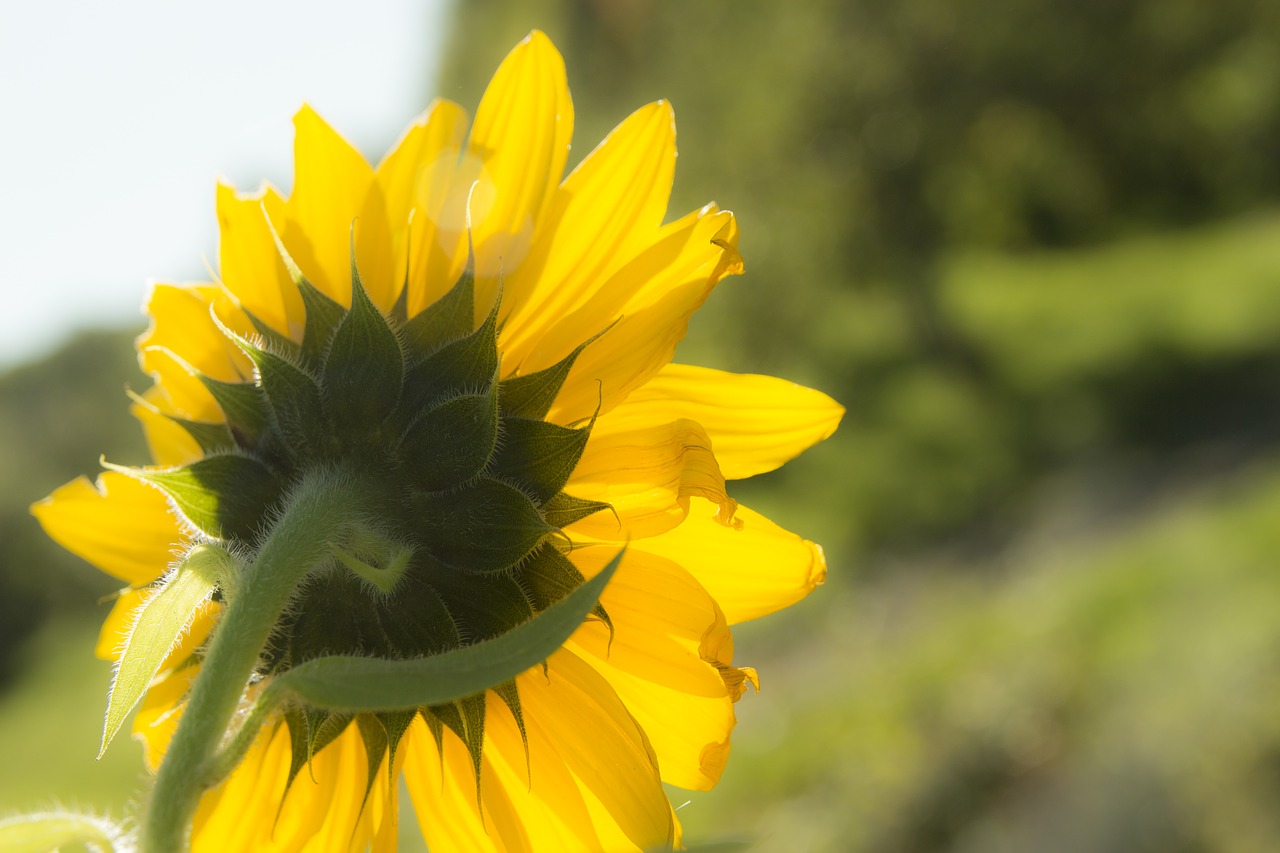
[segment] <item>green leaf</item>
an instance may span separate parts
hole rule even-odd
[[[50,853],[73,844],[84,844],[93,849],[113,852],[125,835],[122,829],[101,818],[64,812],[43,812],[0,819],[0,849],[9,853]]]
[[[442,562],[460,569],[476,572],[502,571],[516,564],[554,530],[544,520],[528,496],[514,486],[486,477],[482,477],[455,491],[420,496],[421,511],[418,519],[432,553]]]
[[[437,655],[417,659],[395,660],[342,655],[318,658],[300,664],[277,677],[272,688],[294,694],[310,706],[348,712],[405,710],[451,703],[496,687],[545,660],[567,640],[596,606],[600,596],[619,565],[623,552],[619,552],[602,571],[535,617],[500,636]]]
[[[386,320],[369,298],[356,272],[353,259],[352,274],[352,306],[338,327],[325,357],[321,380],[327,412],[338,430],[362,440],[394,410],[400,398],[404,375],[404,359],[399,341]]]
[[[170,469],[134,469],[103,462],[104,466],[158,487],[167,494],[187,521],[207,535],[217,538],[235,538],[247,542],[253,541],[262,526],[267,512],[280,498],[282,487],[275,475],[260,462],[249,456],[227,453],[206,457],[187,466]]]
[[[573,429],[544,421],[512,416],[503,419],[503,440],[488,473],[521,485],[540,504],[549,500],[564,487],[582,455],[590,434],[590,428]]]
[[[102,756],[126,718],[146,691],[165,658],[187,629],[200,605],[208,599],[226,572],[237,570],[231,556],[216,546],[198,545],[156,593],[148,597],[137,613],[111,687],[98,758]]]
[[[424,489],[435,491],[458,485],[479,474],[494,456],[498,442],[498,384],[492,381],[486,393],[466,394],[452,398],[423,413],[405,434],[398,455],[410,470],[413,480]]]

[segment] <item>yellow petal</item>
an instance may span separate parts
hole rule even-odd
[[[191,434],[168,415],[180,416],[172,407],[162,386],[156,385],[146,391],[140,401],[131,406],[130,411],[142,426],[152,457],[156,464],[169,467],[187,464],[202,457],[204,452]]]
[[[466,259],[466,251],[463,209],[447,210],[447,202],[456,197],[460,203],[464,197],[454,189],[458,161],[468,126],[468,116],[460,106],[447,100],[437,100],[408,130],[377,168],[376,177],[384,197],[393,238],[392,251],[395,263],[393,281],[397,287],[406,280],[406,261],[409,265],[407,309],[410,316],[414,316],[443,295],[460,274]]]
[[[181,704],[200,670],[199,664],[163,672],[151,684],[140,702],[133,724],[133,737],[142,743],[146,767],[154,773],[159,766],[180,720],[186,704]]]
[[[653,241],[663,220],[672,184],[676,156],[674,116],[668,102],[660,101],[636,111],[618,127],[590,154],[556,190],[531,258],[504,280],[504,304],[511,307],[502,342],[505,357],[519,363],[537,340],[546,322],[540,318],[560,317],[581,306],[606,279]]]
[[[227,382],[243,381],[252,375],[252,364],[242,351],[219,330],[210,315],[211,305],[218,305],[220,317],[227,317],[237,332],[249,333],[252,328],[247,319],[231,305],[216,285],[191,285],[155,284],[148,298],[144,311],[151,317],[151,327],[137,341],[142,369],[149,374],[163,368],[155,363],[159,357],[151,355],[150,350],[167,349],[207,376]]]
[[[393,799],[385,766],[377,772],[368,802],[364,802],[367,755],[357,728],[353,724],[312,759],[310,771],[304,767],[285,794],[291,751],[288,729],[282,725],[265,731],[230,777],[203,798],[193,828],[193,853],[238,850],[319,853],[334,853],[366,850],[372,838],[383,834],[381,824],[392,819],[389,804]]]
[[[160,284],[153,287],[146,309],[152,318],[151,328],[137,340],[140,367],[155,379],[161,390],[150,400],[166,412],[195,421],[222,421],[224,417],[215,400],[199,379],[198,374],[229,382],[249,381],[252,377],[252,365],[242,351],[218,329],[211,316],[215,309],[221,321],[239,335],[253,335],[253,326],[247,317],[217,285],[180,285]]]
[[[489,694],[479,807],[470,759],[461,741],[447,727],[443,734],[443,755],[420,719],[411,727],[404,773],[424,835],[433,853],[456,851],[593,851],[650,850],[664,848],[675,835],[674,820],[657,776],[654,755],[638,726],[606,682],[573,654],[562,649],[549,662],[546,676],[538,669],[517,679],[528,739],[528,760],[515,722],[495,695]]]
[[[726,479],[740,479],[771,471],[833,433],[845,409],[823,393],[770,376],[735,374],[708,368],[669,364],[597,423],[596,433],[642,428],[678,418],[688,418],[698,422],[708,433],[718,462]]]
[[[605,539],[624,539],[657,535],[679,524],[687,516],[690,498],[696,496],[717,502],[722,523],[732,524],[736,503],[726,495],[725,483],[705,431],[694,421],[682,419],[641,429],[592,435],[565,490],[576,497],[607,502],[613,506],[613,513],[600,512],[571,526],[574,532]]]
[[[729,738],[736,721],[732,705],[741,694],[745,677],[732,664],[733,642],[723,614],[705,590],[683,568],[663,558],[633,550],[627,553],[600,601],[612,621],[613,633],[601,622],[591,620],[576,632],[568,645],[607,680],[645,732],[658,756],[663,781],[688,789],[707,790],[717,782],[729,753]],[[585,575],[592,576],[613,556],[613,547],[575,550],[573,557]]]
[[[240,194],[227,184],[218,182],[216,200],[219,229],[219,265],[222,282],[247,310],[280,333],[300,342],[305,322],[305,309],[278,250],[270,224],[284,219],[285,202],[274,188],[265,185],[258,193]]]
[[[164,573],[173,556],[172,551],[183,539],[178,521],[170,511],[167,500],[160,492],[124,475],[113,472],[103,472],[96,485],[82,477],[68,483],[30,508],[50,538],[103,571],[134,586],[145,585]]]
[[[546,677],[536,669],[517,680],[530,737],[546,737],[577,780],[603,848],[608,850],[664,848],[672,842],[674,831],[669,805],[660,783],[655,756],[646,737],[608,683],[577,656],[563,648],[549,659]]]
[[[144,602],[146,593],[143,589],[125,589],[117,596],[109,613],[101,627],[94,654],[98,659],[113,661],[118,659],[124,647],[135,618],[135,611]]]
[[[586,304],[551,327],[519,370],[527,373],[556,363],[580,342],[608,328],[604,334],[581,353],[548,417],[563,424],[590,417],[598,409],[607,412],[666,365],[687,328],[688,320],[722,277],[742,270],[736,247],[737,231],[732,214],[709,207],[663,228],[661,239],[611,277]]]
[[[716,521],[716,506],[695,500],[684,523],[658,536],[635,540],[631,545],[632,549],[666,557],[686,568],[716,600],[731,625],[768,614],[799,601],[825,580],[826,564],[821,547],[781,528],[745,506],[738,505],[735,517],[741,525],[733,529]]]
[[[509,53],[495,73],[479,105],[467,145],[465,162],[460,167],[460,186],[468,188],[477,266],[477,308],[483,312],[491,303],[499,274],[510,275],[525,261],[534,240],[534,230],[563,174],[573,127],[573,111],[562,57],[544,34],[535,30]]]
[[[471,760],[462,742],[448,728],[443,731],[442,750],[437,749],[434,739],[421,717],[416,717],[402,743],[406,754],[404,775],[422,833],[433,853],[502,851],[509,848],[496,833],[490,834],[485,827],[498,826],[488,818],[492,801],[494,810],[502,811],[498,804],[506,795],[501,785],[487,785],[488,798],[478,805]],[[482,807],[486,817],[480,816]]]
[[[305,105],[295,116],[295,176],[284,222],[276,224],[289,253],[313,285],[343,305],[350,305],[351,285],[351,234],[354,223],[356,257],[361,279],[373,302],[385,312],[390,309],[397,295],[392,276],[394,266],[385,204],[371,168],[360,153],[347,142],[310,107]]]

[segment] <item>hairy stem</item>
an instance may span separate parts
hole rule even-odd
[[[141,853],[175,853],[188,850],[190,829],[201,795],[217,782],[216,775],[229,770],[218,760],[220,747],[273,628],[303,579],[332,557],[326,541],[348,528],[360,516],[360,493],[350,479],[329,471],[310,475],[291,492],[284,509],[240,581],[238,593],[228,605],[212,639],[179,724],[162,763],[141,828]]]

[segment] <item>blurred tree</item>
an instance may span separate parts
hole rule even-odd
[[[957,323],[943,292],[949,264],[960,252],[1076,247],[1236,215],[1280,199],[1280,22],[1280,6],[1260,0],[1229,0],[1209,5],[1193,0],[932,0],[898,4],[866,0],[823,0],[782,6],[760,0],[676,4],[639,0],[479,0],[457,6],[442,90],[464,103],[474,103],[501,50],[535,25],[548,31],[566,56],[576,108],[576,141],[593,145],[629,108],[665,96],[676,105],[682,150],[672,209],[676,215],[714,198],[739,213],[749,276],[729,284],[736,294],[700,315],[684,352],[734,368],[781,373],[825,388],[851,407],[839,441],[880,460],[841,493],[867,542],[918,541],[921,534],[949,530],[1006,501],[1055,448],[1026,418],[1026,400],[995,377],[983,327]],[[1185,408],[1168,377],[1154,377],[1164,392],[1151,402],[1163,419]],[[1130,381],[1111,381],[1093,388],[1105,417]],[[770,482],[810,476],[803,461]]]
[[[125,464],[142,464],[147,458],[140,430],[129,414],[123,391],[126,384],[144,388],[146,381],[138,370],[132,348],[132,332],[84,332],[46,358],[0,375],[0,687],[14,674],[21,642],[52,608],[90,610],[98,598],[114,589],[112,582],[48,540],[28,511],[29,505],[78,475],[96,476],[100,454]]]

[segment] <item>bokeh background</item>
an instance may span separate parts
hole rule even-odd
[[[739,214],[748,275],[726,282],[697,316],[678,359],[792,378],[832,393],[849,411],[837,436],[777,473],[738,484],[734,495],[827,548],[828,583],[795,609],[738,628],[738,659],[761,669],[763,691],[738,703],[740,723],[725,780],[709,794],[672,793],[690,840],[747,839],[755,850],[915,853],[951,851],[1273,851],[1280,847],[1280,5],[1264,0],[917,0],[819,0],[790,4],[750,0],[474,0],[453,5],[378,4],[373,28],[352,25],[352,10],[311,3],[271,26],[232,2],[206,6],[207,25],[242,65],[226,110],[278,82],[294,103],[308,97],[375,160],[436,93],[473,107],[504,52],[534,26],[546,30],[565,54],[577,114],[573,163],[634,107],[663,96],[675,104],[681,144],[672,215],[714,200]],[[59,802],[119,810],[137,790],[139,751],[123,740],[93,763],[109,668],[89,654],[111,583],[44,540],[25,507],[70,477],[96,471],[98,454],[130,464],[146,456],[121,389],[146,387],[130,349],[141,320],[15,345],[0,380],[0,810]],[[203,216],[113,304],[137,305],[146,275],[199,278],[216,250],[211,191],[215,169],[250,187],[260,175],[288,187],[288,102],[265,132],[234,135],[190,198],[151,204],[204,204]],[[127,216],[70,227],[6,210],[5,253],[50,231],[69,260],[81,241],[142,242]],[[2,95],[34,101],[47,83],[35,61],[7,52]],[[0,283],[11,308],[36,292],[70,293],[35,266]],[[153,91],[128,99],[126,119],[145,129],[175,108]],[[80,208],[109,192],[90,175],[58,204]],[[196,37],[184,22],[160,22],[156,49]],[[115,280],[132,266],[98,260],[77,281]],[[168,157],[182,160],[187,133],[160,133]],[[93,134],[83,127],[76,151],[91,152]],[[332,92],[319,81],[341,61]],[[191,74],[163,62],[147,73]]]

